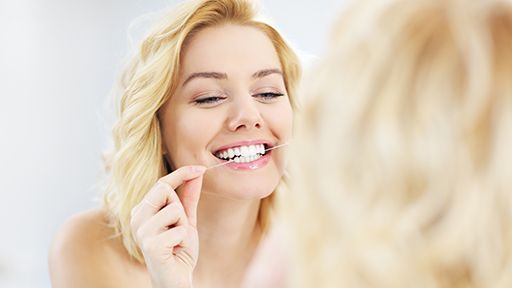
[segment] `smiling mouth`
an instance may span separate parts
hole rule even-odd
[[[270,148],[270,145],[264,144],[256,144],[254,145],[243,145],[229,148],[216,151],[214,154],[218,159],[225,161],[232,161],[236,163],[245,163],[252,162],[259,159],[271,151],[265,151]]]

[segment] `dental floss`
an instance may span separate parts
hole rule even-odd
[[[218,167],[226,165],[230,163],[234,162],[234,159],[221,163],[211,166],[206,169],[207,170]],[[267,149],[265,149],[265,152],[288,145],[289,145],[289,142],[287,142]]]

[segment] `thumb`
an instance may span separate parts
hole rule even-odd
[[[200,197],[203,179],[203,174],[197,177],[187,181],[182,184],[179,188],[177,192],[186,214],[189,222],[192,226],[196,227],[197,223],[197,210],[198,204]]]

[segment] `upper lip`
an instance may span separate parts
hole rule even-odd
[[[235,147],[244,146],[256,145],[263,144],[267,146],[266,148],[271,148],[273,145],[271,141],[265,140],[243,140],[245,141],[240,141],[231,143],[214,149],[213,151],[213,155],[214,154],[220,151]]]

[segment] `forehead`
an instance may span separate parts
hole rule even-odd
[[[214,71],[226,73],[230,76],[234,74],[236,75],[240,73],[250,75],[256,71],[263,69],[274,68],[281,68],[278,56],[272,43],[265,33],[258,29],[253,27],[230,24],[220,26],[212,27],[202,30],[194,36],[185,48],[183,52],[182,65],[182,76],[197,72]]]

